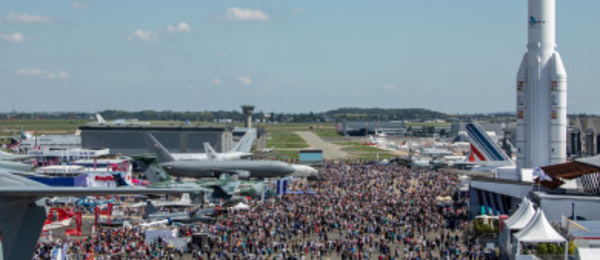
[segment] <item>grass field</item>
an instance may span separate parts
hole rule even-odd
[[[292,131],[276,130],[278,131],[273,131],[269,132],[269,136],[267,140],[266,147],[275,147],[275,149],[288,149],[292,148],[296,149],[307,148],[308,146],[304,140],[299,136]]]
[[[299,157],[299,151],[297,150],[278,150],[269,154],[272,155],[276,156],[279,159],[292,159],[297,160]]]
[[[22,127],[24,131],[30,131],[35,132],[36,135],[41,134],[50,134],[73,133],[78,129],[78,127],[89,122],[89,120],[63,119],[64,120],[44,119],[36,120],[36,119],[29,120],[0,120],[0,136],[10,136],[12,131],[12,135],[19,135]]]
[[[333,141],[330,143],[336,144],[334,145],[345,146],[361,146],[363,145],[357,142],[341,141]]]
[[[308,145],[301,137],[294,133],[296,131],[311,131],[326,141],[331,142],[336,145],[341,146],[343,150],[349,153],[349,158],[374,160],[379,152],[380,158],[388,158],[396,156],[387,151],[376,148],[363,145],[351,138],[341,136],[336,133],[335,123],[293,123],[291,124],[256,124],[253,126],[264,128],[270,136],[266,143],[266,147],[275,147],[275,151],[271,154],[283,159],[298,159],[298,151],[302,149],[308,148]],[[44,119],[41,120],[32,119],[28,120],[0,120],[0,136],[20,135],[21,127],[26,131],[34,132],[35,135],[46,134],[72,134],[81,126],[93,120],[69,119],[56,120]],[[152,121],[151,125],[185,125],[185,123],[180,121]],[[211,122],[192,122],[192,125],[209,126],[224,126],[227,124],[219,124]],[[236,124],[233,126],[241,126],[241,124]]]

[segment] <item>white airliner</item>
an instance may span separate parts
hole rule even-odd
[[[254,154],[250,153],[251,146],[256,136],[249,130],[235,145],[231,150],[223,153],[219,153],[215,152],[213,148],[208,143],[204,143],[205,153],[172,153],[171,156],[179,161],[193,160],[204,161],[210,161],[208,160],[216,161],[237,160],[247,158]]]
[[[137,119],[130,120],[124,119],[119,119],[112,121],[107,121],[99,114],[94,115],[96,116],[97,121],[88,123],[90,125],[149,125],[150,123],[151,122],[147,122],[137,121]]]

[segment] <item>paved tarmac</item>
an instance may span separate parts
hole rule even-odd
[[[329,160],[344,158],[349,154],[342,150],[341,150],[340,146],[325,141],[318,136],[312,132],[308,131],[297,131],[295,133],[305,140],[309,146],[313,149],[320,149],[323,151],[323,155],[324,159]]]

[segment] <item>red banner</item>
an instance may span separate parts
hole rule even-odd
[[[82,213],[81,211],[77,211],[76,214],[76,221],[77,235],[81,235],[82,219]]]

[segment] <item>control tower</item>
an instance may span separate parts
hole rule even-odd
[[[244,114],[245,128],[250,129],[252,126],[252,114],[254,110],[254,106],[252,105],[242,105],[241,107],[243,111]]]

